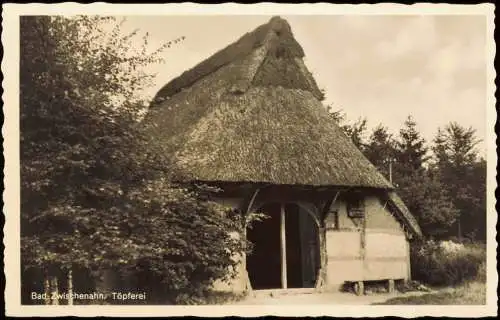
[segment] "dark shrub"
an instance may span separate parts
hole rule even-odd
[[[412,246],[411,254],[412,264],[412,274],[413,278],[431,285],[443,286],[456,285],[469,280],[480,278],[481,266],[485,262],[486,256],[486,251],[484,246],[473,244],[462,245],[450,241],[444,242],[426,241],[428,242],[417,243]]]

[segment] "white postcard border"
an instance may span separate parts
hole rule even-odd
[[[270,315],[293,316],[339,316],[362,317],[393,316],[410,317],[425,316],[445,316],[470,317],[491,316],[497,314],[497,293],[498,275],[496,271],[496,230],[497,216],[495,208],[496,168],[497,159],[494,127],[496,120],[495,98],[494,93],[496,88],[494,82],[496,75],[494,67],[495,47],[493,34],[494,26],[494,5],[485,3],[477,5],[432,4],[420,3],[413,5],[394,4],[358,5],[336,5],[323,3],[311,4],[281,4],[265,3],[246,5],[231,3],[216,5],[204,5],[192,3],[153,5],[145,4],[108,4],[103,2],[91,4],[65,3],[53,4],[3,4],[2,43],[4,48],[4,57],[2,61],[3,83],[4,120],[3,129],[5,166],[4,171],[4,215],[6,219],[4,230],[6,288],[5,292],[6,314],[12,316],[59,316],[68,315],[91,316],[216,316],[236,315],[244,317]],[[20,231],[19,210],[20,206],[19,123],[19,16],[24,15],[63,15],[89,14],[114,15],[315,15],[347,15],[485,15],[487,19],[487,51],[486,62],[488,66],[487,117],[487,219],[488,226],[487,289],[487,304],[483,306],[352,306],[347,305],[273,306],[122,306],[31,306],[21,305],[20,294]]]

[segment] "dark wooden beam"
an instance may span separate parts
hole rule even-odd
[[[245,215],[248,214],[255,201],[255,200],[258,195],[261,188],[258,187],[253,190],[252,195],[249,200],[245,203],[245,207],[242,209],[246,210],[244,212]]]
[[[332,205],[333,204],[334,204],[338,197],[341,191],[342,190],[337,190],[333,196],[328,199],[323,208],[321,214],[321,224],[324,225],[324,222],[327,217],[329,211]]]
[[[244,198],[241,205],[241,211],[244,215],[248,214],[256,199],[262,189],[266,187],[266,186],[259,185],[255,185],[251,190],[247,192],[247,194]]]

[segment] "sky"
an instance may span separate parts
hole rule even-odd
[[[341,109],[351,122],[359,118],[367,117],[369,130],[381,123],[389,128],[390,133],[397,134],[409,114],[417,121],[417,128],[428,142],[432,141],[438,129],[453,120],[464,126],[474,128],[479,139],[486,139],[486,17],[478,15],[365,15],[303,15],[289,16],[283,15],[290,25],[296,39],[304,49],[306,65],[326,94],[325,104],[331,104],[335,110]],[[272,16],[251,16],[223,15],[217,16],[193,15],[177,16],[127,16],[123,30],[139,29],[141,33],[148,32],[152,49],[168,41],[184,36],[184,40],[163,52],[166,63],[155,67],[157,74],[156,86],[147,93],[152,96],[169,81],[239,38],[244,34],[269,21]],[[480,143],[477,147],[482,154],[486,144]]]

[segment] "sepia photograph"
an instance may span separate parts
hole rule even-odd
[[[2,42],[9,52],[2,61],[4,96],[4,135],[6,226],[6,294],[13,314],[30,307],[60,315],[149,314],[144,310],[155,310],[156,315],[214,315],[196,307],[213,307],[228,315],[271,315],[293,310],[288,315],[336,315],[339,307],[352,316],[383,315],[446,315],[446,305],[462,316],[495,315],[497,301],[495,179],[495,134],[493,5],[455,6],[368,6],[256,4],[252,5],[144,5],[144,11],[129,5],[67,5],[48,5],[7,6],[3,24],[12,29],[9,45],[4,32]],[[121,312],[107,307],[122,306]]]

